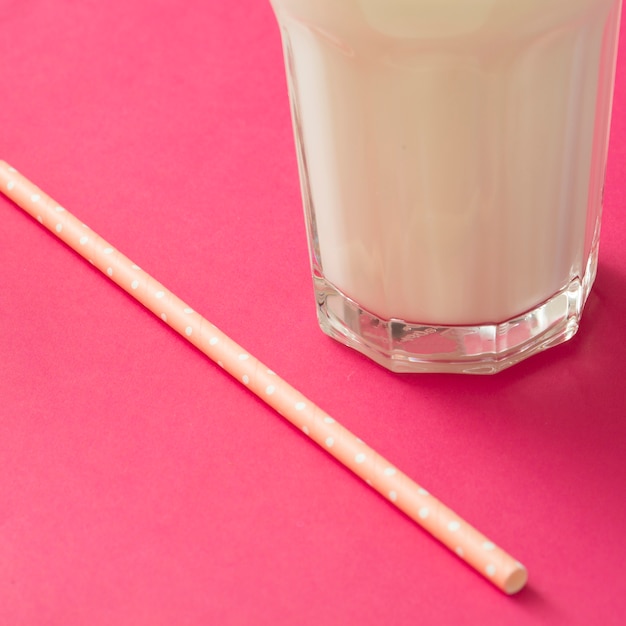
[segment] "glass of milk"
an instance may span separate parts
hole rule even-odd
[[[493,373],[574,336],[595,277],[621,0],[271,0],[282,33],[319,323],[326,333],[393,371]]]

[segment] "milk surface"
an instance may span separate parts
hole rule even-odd
[[[614,0],[271,0],[281,25],[293,99],[304,196],[308,206],[314,264],[329,282],[377,317],[440,325],[499,323],[532,309],[582,275],[598,232],[609,123],[615,42],[620,2]]]

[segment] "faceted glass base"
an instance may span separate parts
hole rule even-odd
[[[532,310],[512,319],[496,324],[464,326],[438,326],[418,324],[397,319],[385,320],[370,314],[319,275],[314,277],[318,308],[318,320],[323,331],[340,342],[359,351],[393,372],[415,373],[424,372],[490,374],[498,372],[532,355],[570,339],[577,332],[584,304],[588,296],[596,274],[597,248],[593,248],[582,280],[577,277],[555,295]]]

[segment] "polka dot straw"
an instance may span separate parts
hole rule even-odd
[[[8,197],[160,318],[338,460],[445,545],[497,587],[509,594],[517,593],[527,582],[527,572],[524,566],[492,542],[291,386],[103,239],[6,163],[0,160],[0,188]]]

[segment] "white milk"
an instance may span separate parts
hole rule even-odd
[[[597,236],[608,134],[615,42],[620,7],[618,0],[271,0],[282,28],[298,120],[304,191],[319,240],[313,244],[314,261],[329,282],[377,317],[440,325],[499,323],[536,307],[583,273]],[[609,15],[615,24],[605,30]]]

